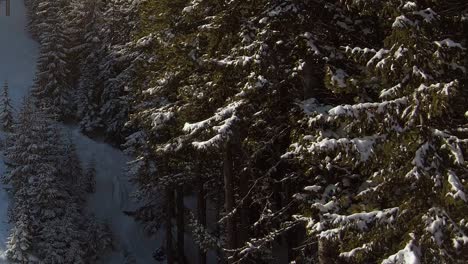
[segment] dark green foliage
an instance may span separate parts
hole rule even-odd
[[[127,0],[98,1],[88,6],[77,0],[69,6],[72,29],[65,34],[73,49],[65,61],[78,60],[80,66],[64,78],[75,87],[74,100],[82,129],[89,133],[104,132],[107,137],[119,143],[126,137],[125,149],[135,158],[129,168],[129,174],[138,187],[137,196],[144,205],[130,214],[145,224],[147,232],[155,234],[162,225],[171,225],[173,189],[202,193],[219,216],[215,224],[202,225],[190,217],[195,240],[202,250],[216,250],[220,259],[229,256],[242,263],[279,263],[295,261],[299,263],[411,263],[449,263],[466,262],[467,233],[467,122],[466,4],[462,1],[420,1],[234,0],[230,1],[186,0],[133,1]],[[227,211],[219,210],[233,198],[235,205]],[[227,225],[229,230],[238,230],[234,238],[223,234]],[[38,11],[37,1],[29,1],[32,10]],[[32,15],[34,22],[45,19]]]

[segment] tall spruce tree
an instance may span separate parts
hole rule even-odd
[[[308,186],[296,198],[304,204],[304,215],[298,218],[306,221],[311,241],[318,241],[317,254],[309,254],[310,259],[316,258],[321,263],[461,263],[466,262],[467,231],[464,218],[468,209],[464,188],[466,180],[466,163],[463,150],[467,146],[463,117],[466,107],[457,97],[461,94],[460,80],[464,77],[463,56],[465,49],[456,39],[450,39],[461,26],[449,18],[437,14],[433,4],[423,2],[399,1],[374,2],[346,1],[345,7],[351,12],[350,16],[374,25],[381,33],[375,45],[363,48],[341,44],[347,56],[340,67],[330,65],[327,69],[325,81],[327,88],[338,94],[348,94],[354,97],[354,103],[340,105],[332,108],[316,105],[309,110],[309,118],[304,120],[304,131],[285,158],[294,157],[304,169],[302,173],[309,179]],[[445,23],[451,24],[452,28],[444,27]]]
[[[13,116],[13,109],[11,104],[11,100],[9,96],[9,90],[8,83],[6,80],[3,87],[2,96],[2,107],[0,117],[2,123],[2,127],[3,131],[8,132],[12,132],[13,127],[14,123]]]
[[[32,89],[32,93],[38,100],[37,102],[42,106],[48,108],[50,113],[55,115],[60,118],[68,117],[72,109],[68,106],[72,104],[70,86],[67,78],[68,76],[67,58],[68,54],[68,38],[65,32],[63,20],[64,12],[66,5],[66,1],[43,1],[38,6],[36,15],[38,22],[37,27],[39,32],[40,52],[37,64],[37,70],[35,82]]]
[[[142,66],[143,71],[155,74],[141,80],[143,88],[132,91],[137,95],[131,125],[142,128],[128,139],[137,158],[134,163],[138,182],[143,190],[166,187],[175,184],[201,181],[200,194],[204,194],[217,203],[226,203],[223,216],[218,223],[227,237],[224,243],[210,235],[212,231],[195,222],[191,224],[195,229],[197,241],[202,249],[217,249],[224,252],[220,257],[239,254],[243,261],[269,262],[276,256],[272,249],[275,242],[295,227],[298,222],[288,220],[294,208],[287,197],[294,193],[279,183],[284,168],[280,158],[289,144],[289,111],[295,108],[296,102],[308,98],[313,89],[319,90],[323,64],[321,59],[333,51],[333,47],[326,46],[334,37],[318,39],[319,35],[324,33],[322,24],[306,24],[312,11],[323,5],[304,1],[281,3],[231,1],[228,5],[213,1],[169,2],[143,4],[141,14],[141,31],[136,46],[144,50],[147,57]],[[322,6],[331,10],[320,17],[322,23],[327,23],[334,15],[333,4]],[[204,188],[217,191],[221,187],[225,188],[225,197],[219,200],[219,194],[204,192]],[[288,238],[293,248],[300,238],[292,235]],[[302,68],[307,61],[310,71],[304,74]],[[318,47],[319,43],[324,45],[323,55]],[[288,26],[295,22],[292,32]],[[173,196],[169,190],[165,196]],[[287,183],[295,181],[288,178]],[[317,33],[316,37],[309,32]]]

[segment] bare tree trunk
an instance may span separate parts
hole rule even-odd
[[[224,162],[223,171],[224,177],[225,199],[225,210],[227,214],[231,213],[234,209],[235,205],[234,189],[233,176],[233,164],[232,147],[229,141],[226,145],[224,156]],[[236,226],[235,219],[232,214],[229,218],[228,216],[226,223],[227,249],[235,249],[237,244],[236,237]],[[233,256],[228,252],[226,255],[228,259]],[[228,260],[228,264],[233,262],[232,257],[231,260]]]
[[[177,258],[179,264],[184,264],[185,262],[184,242],[185,230],[184,219],[185,215],[184,196],[184,190],[183,186],[178,186],[177,189],[177,195],[176,199],[177,209],[177,252],[178,255]]]
[[[221,218],[221,212],[224,205],[223,202],[224,194],[221,192],[216,192],[215,195],[215,216],[216,222],[219,222]],[[226,260],[225,255],[221,248],[218,247],[216,250],[217,258],[217,263],[220,264],[225,264]],[[219,225],[216,225],[216,232],[218,235],[218,239],[220,239],[223,232],[221,225],[217,224]]]
[[[173,190],[170,188],[168,188],[166,194],[167,197],[166,204],[167,217],[166,222],[166,250],[167,264],[173,264],[174,262],[173,248],[172,243],[173,243],[172,230],[172,220],[174,212],[173,209],[174,209],[173,202]]]
[[[464,37],[464,42],[465,48],[468,44],[468,21],[466,18],[463,22],[463,30],[465,38]],[[465,50],[464,59],[465,57],[464,63],[465,68],[468,69],[468,57],[466,52]],[[468,79],[468,71],[465,71],[465,85],[467,85]],[[466,89],[466,86],[465,87]]]
[[[200,174],[197,182],[198,184],[197,211],[199,224],[204,228],[206,228],[206,197],[205,199],[206,193],[204,187],[204,181]],[[200,248],[199,249],[198,264],[206,264],[206,253],[204,249]]]
[[[6,3],[6,7],[5,5],[6,9],[6,16],[10,16],[10,7],[11,9],[10,5],[11,7],[10,0],[7,0]]]
[[[248,174],[250,170],[245,171],[247,172],[242,172],[240,176],[240,195],[241,199],[245,199],[242,204],[240,210],[240,233],[239,231],[240,239],[240,243],[244,244],[248,241],[249,215],[248,200],[246,197],[248,194],[249,187],[248,180]]]

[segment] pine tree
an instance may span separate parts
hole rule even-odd
[[[99,63],[101,69],[99,73],[98,80],[102,86],[102,91],[98,100],[101,102],[99,110],[99,115],[105,125],[105,131],[107,136],[111,139],[119,143],[123,141],[126,135],[125,130],[125,125],[128,120],[129,104],[131,97],[127,92],[133,84],[137,70],[135,61],[138,59],[139,53],[133,52],[131,43],[133,30],[135,29],[135,24],[136,16],[140,1],[112,0],[106,3],[103,15],[103,23],[106,33],[103,37],[103,44],[108,45],[105,51],[105,55]]]
[[[318,69],[323,62],[319,59],[333,52],[333,48],[329,46],[322,57],[318,44],[327,43],[328,39],[317,40],[309,31],[323,34],[323,27],[305,23],[320,5],[306,1],[289,2],[276,1],[270,2],[262,1],[258,2],[232,1],[226,5],[215,1],[168,2],[145,3],[141,16],[143,21],[136,47],[142,49],[146,57],[141,66],[143,74],[154,73],[141,81],[141,89],[130,90],[137,95],[130,126],[141,128],[127,142],[137,145],[133,149],[137,157],[134,164],[138,166],[138,183],[142,186],[152,185],[164,187],[174,184],[197,182],[202,174],[207,189],[214,190],[224,187],[226,191],[225,199],[215,199],[216,193],[206,195],[218,203],[227,202],[222,216],[218,223],[227,228],[228,240],[222,245],[210,235],[210,230],[203,230],[196,223],[197,242],[205,249],[208,244],[214,249],[227,248],[226,254],[244,253],[240,258],[258,262],[272,260],[274,254],[271,250],[272,243],[297,225],[286,212],[294,207],[284,197],[292,194],[279,183],[284,172],[281,157],[289,144],[290,121],[289,111],[295,108],[297,101],[304,99],[306,93],[301,88],[302,67],[306,62]],[[158,160],[156,170],[148,173],[151,158]],[[334,16],[332,11],[323,13],[320,19],[327,21]],[[298,237],[290,236],[291,248],[298,244]],[[319,71],[307,75],[320,80],[321,76]],[[309,80],[309,86],[319,89],[313,83]],[[295,179],[288,179],[283,182],[291,183]],[[254,185],[249,191],[249,183]]]
[[[84,58],[80,66],[80,75],[78,79],[76,101],[77,99],[77,115],[80,122],[80,129],[86,133],[96,132],[103,128],[102,118],[99,116],[100,100],[100,93],[102,92],[102,88],[98,78],[100,71],[100,59],[104,56],[105,48],[105,44],[103,41],[103,35],[99,29],[101,28],[103,23],[102,18],[103,8],[101,2],[94,2],[90,5],[89,16],[85,28],[83,49],[80,55],[84,57]]]
[[[39,35],[40,51],[37,68],[36,78],[32,89],[32,93],[38,100],[42,107],[48,108],[50,113],[60,118],[68,116],[72,110],[68,106],[72,103],[71,98],[70,84],[68,79],[69,69],[66,64],[68,55],[68,38],[65,32],[63,20],[65,5],[65,1],[54,1],[50,2],[41,2],[38,6],[37,15]]]
[[[31,132],[32,134],[31,126],[33,110],[32,102],[28,99],[25,99],[17,120],[14,125],[13,130],[9,138],[11,143],[6,150],[6,162],[10,168],[9,172],[4,177],[5,183],[10,184],[13,188],[13,190],[21,190],[23,185],[26,183],[34,172],[31,166],[28,166],[28,162],[27,157],[28,157],[27,150],[29,146],[33,144]]]
[[[9,95],[8,87],[8,83],[6,81],[3,87],[2,102],[2,111],[0,116],[2,124],[2,127],[3,131],[8,132],[12,132],[14,120],[13,119],[13,109],[11,105],[11,101]]]
[[[138,197],[143,204],[139,209],[127,213],[144,223],[147,233],[153,234],[165,227],[167,263],[184,262],[185,213],[184,195],[196,193],[198,197],[197,219],[190,216],[188,226],[200,251],[200,263],[207,261],[204,254],[209,250],[217,251],[219,261],[263,263],[282,262],[307,263],[404,263],[409,258],[422,263],[462,263],[466,261],[466,141],[467,70],[466,47],[466,4],[462,1],[366,1],[354,0],[332,1],[282,0],[241,1],[185,0],[134,1],[130,0],[51,2],[43,0],[29,0],[32,31],[44,45],[34,94],[56,112],[75,104],[81,129],[89,134],[103,132],[107,138],[119,143],[126,137],[125,150],[136,158],[129,166],[129,176],[138,186]],[[40,252],[47,252],[47,261],[52,262],[73,251],[86,251],[94,258],[100,245],[79,249],[75,240],[93,237],[89,233],[66,240],[62,234],[77,232],[75,225],[84,226],[87,231],[106,228],[97,224],[86,225],[76,219],[81,210],[73,191],[63,186],[69,193],[58,198],[73,201],[71,209],[62,211],[63,219],[73,224],[50,230],[57,222],[47,222],[42,234],[48,237]],[[28,186],[35,173],[31,166],[24,166],[25,147],[37,139],[26,132],[10,150],[11,164],[17,168],[6,178],[16,186]],[[206,223],[206,206],[216,207],[216,226]],[[87,187],[95,172],[91,164],[82,181]],[[22,257],[35,250],[26,246],[23,252],[13,245]],[[54,63],[59,63],[61,71],[48,71]],[[110,243],[104,232],[94,235]],[[30,111],[21,118],[35,118]],[[173,237],[174,222],[179,232]],[[60,247],[61,242],[73,250]],[[70,256],[77,261],[90,261]]]
[[[110,243],[107,232],[98,224],[93,224],[94,219],[85,213],[84,209],[85,191],[76,187],[82,178],[81,169],[73,145],[66,148],[57,125],[53,122],[46,110],[34,107],[34,103],[27,99],[19,117],[19,121],[14,130],[16,134],[12,145],[7,152],[8,163],[11,169],[6,181],[12,184],[13,190],[14,208],[12,208],[12,222],[14,226],[8,245],[7,256],[13,261],[20,263],[63,263],[71,261],[73,263],[88,263],[91,259],[95,261],[100,253],[108,248]],[[89,238],[93,236],[101,236],[105,239],[89,244]]]
[[[15,263],[39,263],[39,260],[35,257],[31,251],[32,247],[33,247],[32,242],[32,233],[30,229],[31,223],[26,214],[22,214],[21,218],[16,221],[10,236],[9,236],[7,244],[7,249],[5,254],[9,259]]]
[[[303,169],[300,173],[309,179],[302,192],[294,196],[305,206],[302,220],[306,221],[311,240],[319,243],[318,256],[309,255],[312,259],[316,257],[323,263],[335,262],[366,263],[406,263],[410,261],[426,263],[461,263],[466,261],[466,229],[462,215],[468,211],[463,184],[466,179],[464,155],[466,133],[461,132],[463,111],[459,106],[460,81],[463,75],[462,62],[464,48],[456,40],[448,39],[459,26],[446,17],[437,14],[433,5],[421,2],[399,1],[374,2],[370,4],[359,1],[346,1],[346,7],[356,19],[374,21],[375,29],[382,33],[373,46],[364,48],[342,44],[347,57],[341,65],[328,65],[325,80],[327,88],[338,94],[347,94],[354,97],[354,102],[333,107],[316,105],[309,109],[310,116],[304,120],[304,131],[285,158],[294,157]],[[444,22],[453,25],[451,29],[444,27]]]

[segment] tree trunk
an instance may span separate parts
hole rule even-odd
[[[10,8],[11,8],[10,5],[11,7],[10,0],[7,0],[6,3],[5,7],[6,9],[6,16],[10,16],[10,11],[11,13]]]
[[[223,202],[224,194],[221,192],[216,192],[215,195],[215,218],[217,223],[220,221],[221,217],[221,212],[224,205]],[[224,264],[226,263],[226,259],[224,251],[219,247],[218,246],[216,250],[217,258],[217,263],[220,264]],[[224,232],[221,227],[220,225],[216,225],[216,233],[218,234],[218,238],[219,240],[221,236]]]
[[[204,228],[206,228],[206,197],[205,199],[206,193],[204,187],[204,182],[203,178],[199,175],[198,182],[198,196],[197,209],[198,221],[200,225]],[[206,264],[206,254],[205,250],[200,247],[199,250],[198,263],[201,264]]]
[[[465,38],[464,37],[464,42],[465,48],[468,44],[468,20],[464,20],[463,23],[463,30]],[[468,57],[465,51],[465,57],[464,55],[465,60],[464,61],[464,65],[465,69],[468,69]],[[468,71],[465,71],[465,85],[467,84],[468,78]]]
[[[240,231],[239,233],[240,243],[244,244],[247,242],[249,235],[248,236],[249,220],[249,215],[248,200],[246,197],[248,193],[249,189],[248,178],[248,173],[251,171],[249,170],[242,172],[240,176],[240,195],[241,199],[244,199],[240,209]]]
[[[224,177],[225,199],[225,210],[227,214],[231,213],[234,209],[235,203],[234,191],[233,180],[233,166],[232,147],[229,141],[226,145],[224,156],[224,162],[223,171]],[[227,218],[226,225],[227,249],[236,249],[236,226],[235,219],[233,215]],[[228,260],[228,263],[233,263],[232,254],[227,252],[226,257],[231,260]]]
[[[177,189],[177,196],[176,200],[177,206],[177,250],[178,257],[177,255],[178,263],[180,264],[184,264],[185,262],[184,241],[185,231],[184,220],[185,214],[184,197],[184,193],[183,186],[178,186]]]
[[[173,243],[172,230],[172,220],[174,212],[173,209],[174,209],[173,202],[173,191],[170,187],[167,190],[166,197],[167,195],[166,206],[167,217],[166,222],[166,252],[167,264],[173,264],[174,262],[173,248],[172,243]]]

